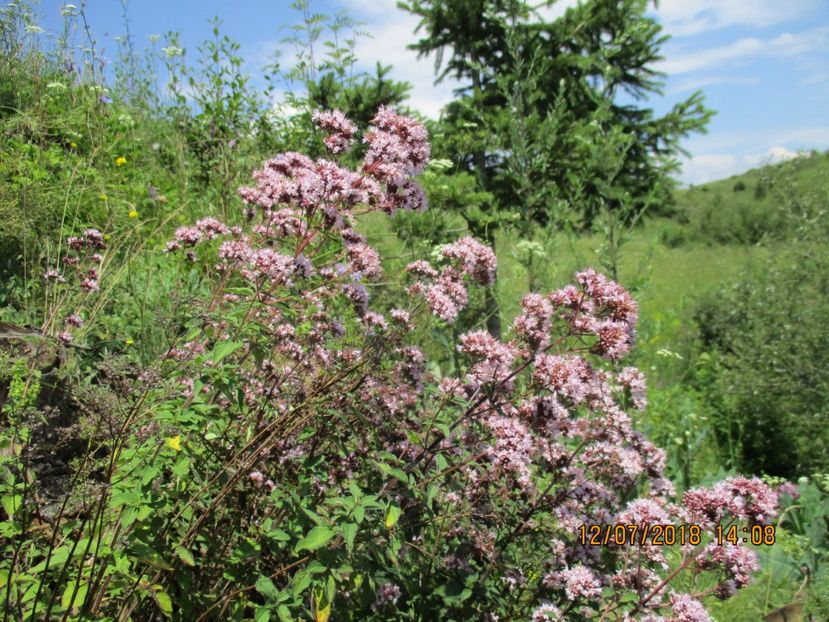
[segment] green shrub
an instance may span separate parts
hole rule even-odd
[[[829,253],[821,242],[803,244],[771,256],[768,261],[747,270],[736,284],[723,288],[700,305],[697,320],[702,347],[711,354],[703,363],[698,379],[703,391],[710,397],[710,407],[724,460],[733,468],[788,477],[827,469],[829,462],[829,337],[825,323],[829,313]]]

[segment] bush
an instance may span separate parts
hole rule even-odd
[[[824,326],[829,309],[829,256],[822,242],[804,242],[786,252],[774,254],[763,264],[747,270],[740,281],[719,291],[700,305],[697,317],[702,346],[710,355],[702,362],[704,370],[699,379],[703,391],[708,395],[723,457],[732,468],[787,477],[827,470],[829,463],[829,335]]]
[[[677,248],[684,245],[689,242],[690,234],[689,228],[685,225],[669,220],[665,220],[661,225],[659,231],[659,241],[668,248]]]
[[[64,435],[76,440],[63,458],[70,489],[44,512],[41,461],[56,446],[28,377],[34,368],[14,362],[3,409],[0,481],[3,591],[7,609],[29,619],[81,618],[282,620],[557,619],[652,619],[656,612],[683,619],[708,620],[700,599],[712,593],[725,599],[748,582],[758,563],[751,548],[713,541],[717,526],[766,523],[776,514],[777,494],[760,480],[737,477],[686,492],[679,504],[664,473],[665,454],[634,428],[629,411],[646,407],[643,374],[620,364],[633,345],[638,305],[622,287],[589,269],[576,275],[576,283],[545,296],[529,293],[507,341],[474,330],[458,337],[464,371],[456,377],[435,378],[411,335],[428,312],[449,324],[465,313],[470,286],[493,283],[495,253],[469,236],[443,247],[430,262],[418,260],[407,267],[409,307],[381,310],[369,297],[382,286],[380,257],[353,228],[356,212],[419,208],[424,198],[412,177],[425,167],[429,151],[423,126],[384,108],[374,118],[364,159],[356,171],[292,152],[276,157],[254,174],[255,187],[240,189],[246,215],[236,226],[208,217],[177,229],[167,248],[178,290],[191,280],[205,284],[194,291],[162,362],[150,366],[103,357],[92,367],[85,341],[104,292],[118,236],[89,228],[67,239],[61,268],[49,272],[49,318],[40,339],[62,345],[67,389],[76,392]],[[351,142],[357,129],[337,112],[315,117],[337,151]],[[656,524],[673,526],[688,546],[639,543],[633,536]],[[603,525],[631,525],[611,534]]]

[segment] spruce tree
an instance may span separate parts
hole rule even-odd
[[[681,139],[694,131],[703,131],[712,113],[704,107],[702,94],[698,91],[659,117],[647,104],[647,97],[661,93],[664,76],[654,69],[666,38],[656,20],[646,14],[651,0],[585,0],[556,20],[544,16],[555,0],[533,4],[522,0],[411,0],[397,5],[421,18],[417,30],[423,36],[411,46],[420,56],[435,54],[437,82],[449,76],[461,81],[454,101],[448,105],[442,119],[444,141],[434,146],[437,153],[474,175],[481,190],[491,193],[495,200],[468,222],[473,233],[494,245],[495,230],[507,222],[519,224],[523,231],[562,221],[561,204],[569,206],[568,220],[581,227],[588,228],[603,208],[637,215],[646,204],[669,205],[672,185],[669,175],[677,169]],[[500,331],[495,295],[490,291],[487,299],[488,329],[496,336]]]

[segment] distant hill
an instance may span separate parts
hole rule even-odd
[[[813,152],[793,159],[760,167],[731,177],[675,191],[676,204],[674,219],[691,226],[693,232],[692,237],[720,243],[756,243],[770,237],[784,237],[791,232],[792,215],[814,213],[816,209],[829,207],[829,152]]]

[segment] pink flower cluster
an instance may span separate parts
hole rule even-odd
[[[577,286],[570,286],[554,292],[545,298],[537,294],[528,294],[522,302],[523,313],[516,318],[514,329],[532,349],[545,349],[549,343],[549,330],[558,322],[572,335],[584,339],[593,338],[591,351],[615,362],[624,357],[633,345],[638,314],[637,304],[625,289],[591,269],[576,274]]]
[[[522,491],[531,492],[534,488],[532,468],[533,458],[536,452],[536,442],[535,438],[522,422],[516,418],[494,415],[488,418],[485,423],[492,435],[493,442],[486,447],[486,454],[493,469],[498,472],[498,477],[505,475],[515,481]]]
[[[441,251],[441,255],[447,259],[456,261],[459,265],[461,272],[465,275],[469,276],[472,281],[484,286],[490,286],[494,283],[497,264],[496,256],[492,249],[468,236],[444,247]]]
[[[560,609],[549,603],[543,603],[534,610],[531,618],[531,622],[560,622],[563,618]]]
[[[179,227],[175,232],[174,240],[167,243],[166,250],[168,252],[176,251],[184,247],[192,247],[204,241],[209,241],[221,236],[229,234],[232,231],[227,226],[214,218],[211,217],[200,220],[193,226],[189,226]]]
[[[736,545],[726,542],[721,545],[714,543],[708,545],[700,556],[698,564],[703,569],[723,569],[728,577],[727,581],[733,582],[733,586],[726,586],[734,591],[748,584],[752,574],[761,568],[755,551],[744,546]]]
[[[332,110],[328,111],[315,111],[312,115],[312,121],[321,129],[327,132],[327,136],[323,139],[326,146],[332,153],[337,154],[345,152],[349,150],[354,142],[354,138],[357,132],[357,128],[340,110]]]
[[[419,260],[408,265],[405,271],[419,278],[408,290],[411,295],[423,295],[434,315],[447,322],[453,322],[468,302],[468,292],[464,282],[467,277],[472,281],[485,286],[491,285],[494,281],[497,261],[494,252],[487,246],[470,237],[465,237],[452,244],[445,246],[441,251],[441,256],[450,262],[438,272],[429,262]]]
[[[580,599],[593,599],[598,597],[601,593],[602,584],[591,569],[582,565],[577,565],[570,568],[565,569],[559,572],[559,580],[562,584],[567,598],[572,601]]]
[[[702,524],[710,525],[718,523],[727,517],[745,520],[752,524],[764,523],[777,516],[778,496],[768,485],[758,478],[733,477],[718,482],[709,488],[697,488],[687,491],[683,497],[683,503],[689,512],[693,521]]]
[[[412,177],[424,169],[430,153],[423,126],[384,108],[373,118],[365,159],[357,171],[294,153],[279,155],[254,174],[255,186],[239,190],[250,218],[244,227],[231,228],[210,218],[177,230],[172,250],[187,248],[223,237],[217,249],[217,291],[199,320],[202,336],[167,353],[206,382],[212,381],[192,360],[235,332],[231,312],[244,308],[246,327],[258,336],[235,354],[225,373],[237,373],[241,396],[217,394],[216,405],[254,419],[257,431],[286,422],[279,436],[247,471],[246,487],[263,490],[312,472],[308,493],[316,504],[351,494],[345,487],[361,480],[363,466],[393,462],[410,479],[428,478],[429,486],[404,486],[388,477],[377,494],[406,509],[398,535],[412,540],[399,551],[401,570],[424,548],[417,544],[442,529],[434,554],[442,574],[463,575],[495,567],[504,593],[531,585],[538,600],[531,619],[548,621],[595,615],[607,598],[619,599],[618,620],[642,601],[639,619],[702,622],[709,618],[694,594],[672,594],[662,579],[670,574],[663,547],[612,542],[608,549],[582,545],[576,538],[580,525],[713,523],[724,519],[762,522],[776,513],[777,495],[758,480],[734,477],[711,488],[687,491],[683,506],[670,502],[675,493],[664,473],[667,455],[636,430],[626,407],[645,409],[647,398],[644,374],[620,363],[633,346],[638,308],[627,290],[591,269],[576,274],[575,284],[548,294],[527,293],[511,333],[502,340],[476,329],[458,337],[458,375],[436,380],[423,352],[412,343],[417,316],[411,308],[381,313],[368,293],[382,274],[380,256],[356,230],[355,211],[366,207],[386,211],[424,205]],[[468,236],[442,248],[437,262],[415,261],[407,266],[410,294],[422,297],[435,315],[450,323],[469,302],[468,284],[493,285],[497,259],[490,248]],[[719,595],[743,587],[756,567],[756,558],[740,547],[681,551],[690,573],[706,568],[720,573]],[[337,111],[314,115],[330,149],[339,154],[352,145],[357,129]],[[400,587],[385,576],[376,579],[373,611],[389,615],[391,608],[407,605]],[[425,506],[418,489],[438,490]],[[428,509],[438,520],[423,521]]]
[[[477,361],[471,368],[467,377],[468,383],[474,388],[486,383],[503,383],[509,375],[516,356],[516,351],[513,345],[500,342],[485,331],[475,331],[461,336],[458,351],[468,355],[472,359]]]
[[[264,168],[254,173],[256,187],[241,188],[238,193],[247,204],[269,211],[280,205],[299,208],[309,216],[319,212],[329,227],[340,228],[343,223],[342,209],[348,210],[362,203],[391,213],[398,209],[420,209],[425,207],[425,195],[411,177],[422,171],[428,161],[429,149],[425,128],[415,121],[398,115],[389,108],[381,108],[371,122],[376,128],[366,134],[365,140],[369,145],[360,172],[353,172],[327,160],[313,160],[299,153],[285,153],[267,162]],[[356,130],[344,116],[335,111],[328,113],[318,113],[315,118],[318,125],[331,133],[325,143],[337,154],[350,145]]]
[[[673,615],[667,622],[712,622],[712,620],[702,604],[688,594],[674,593],[670,595],[670,604]]]
[[[100,265],[105,259],[99,251],[106,250],[105,236],[97,229],[89,228],[79,237],[73,236],[67,237],[66,242],[69,249],[74,252],[65,255],[62,259],[63,266],[73,273],[79,289],[85,294],[89,294],[100,291]],[[63,330],[56,335],[59,341],[63,343],[70,343],[74,339],[71,329],[80,328],[83,324],[83,320],[78,313],[72,313],[63,319]],[[66,284],[68,280],[61,271],[52,268],[45,271],[43,277],[46,281],[61,285]]]
[[[375,612],[380,612],[394,607],[397,603],[401,595],[401,590],[398,585],[391,583],[387,583],[379,588],[376,593],[374,605],[373,603],[372,608]]]

